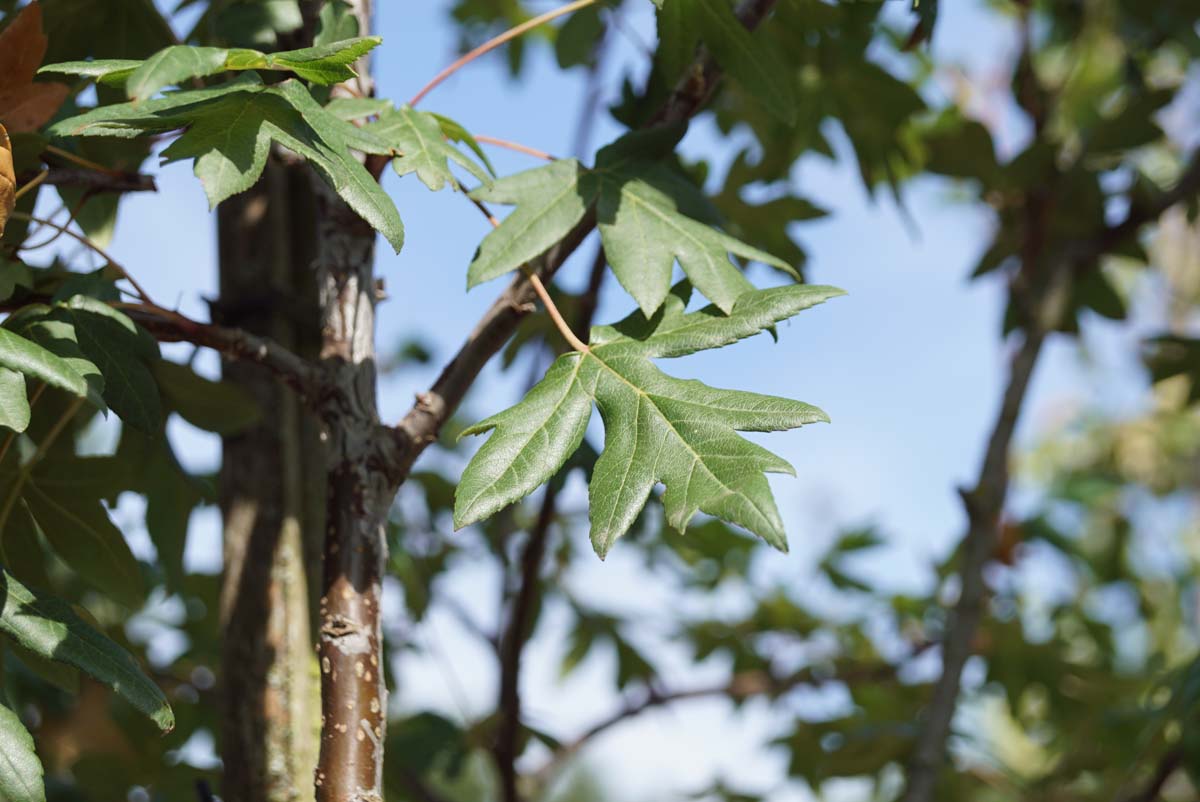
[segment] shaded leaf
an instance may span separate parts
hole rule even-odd
[[[49,486],[42,487],[35,477],[29,477],[23,485],[23,497],[40,530],[56,553],[87,582],[113,599],[131,608],[139,608],[144,600],[144,592],[138,564],[121,533],[112,522],[99,500],[72,492],[57,492]]]
[[[130,654],[85,621],[63,601],[27,588],[5,570],[0,572],[4,595],[3,609],[0,613],[0,630],[34,654],[77,667],[111,689],[152,720],[164,732],[174,728],[174,715],[163,693],[140,669]]]
[[[188,366],[157,358],[151,363],[150,368],[168,406],[193,425],[203,430],[223,435],[235,434],[255,424],[261,417],[261,411],[252,398],[231,382],[210,380],[199,375]]]
[[[22,432],[29,426],[31,411],[28,401],[25,380],[21,373],[5,368],[0,368],[0,425],[16,432]]]
[[[35,751],[33,739],[16,714],[7,707],[0,705],[0,797],[7,802],[45,802],[42,765]]]

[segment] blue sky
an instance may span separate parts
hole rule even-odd
[[[988,243],[991,222],[985,211],[963,204],[945,182],[919,181],[904,193],[915,229],[888,199],[867,197],[840,132],[831,128],[839,159],[804,158],[793,172],[797,187],[834,214],[798,228],[810,256],[809,280],[843,287],[849,294],[782,325],[778,344],[763,336],[730,349],[676,361],[670,368],[678,375],[755,390],[802,399],[826,409],[834,423],[769,437],[769,446],[795,465],[799,476],[771,479],[794,548],[763,567],[766,578],[802,592],[814,583],[813,560],[843,526],[877,523],[889,537],[885,551],[862,565],[866,574],[899,587],[924,587],[965,524],[956,488],[972,480],[998,403],[1007,352],[999,337],[1002,290],[996,283],[966,281],[974,261]],[[381,243],[377,271],[387,282],[391,298],[378,311],[381,347],[418,335],[434,347],[435,365],[391,376],[381,386],[384,417],[398,420],[504,285],[500,281],[465,292],[466,267],[488,225],[470,204],[449,191],[432,195],[412,177],[401,181],[389,172],[385,182],[406,221],[407,243],[398,257]],[[592,758],[630,798],[661,799],[702,787],[715,775],[756,779],[782,776],[778,756],[756,746],[775,721],[766,707],[752,704],[736,726],[722,703],[698,703],[641,718],[602,740]],[[158,195],[127,198],[112,250],[158,300],[201,318],[216,290],[214,220],[187,163],[160,170]],[[558,154],[569,154],[584,89],[581,72],[561,73],[545,48],[530,49],[531,65],[520,83],[510,80],[498,53],[463,70],[429,96],[422,107],[450,115],[477,133],[514,140]],[[419,632],[442,656],[406,667],[397,697],[406,708],[431,705],[456,715],[484,712],[492,702],[495,682],[487,656],[449,617],[436,616]],[[385,38],[375,60],[379,94],[406,100],[454,55],[455,35],[448,21],[449,2],[378,3],[377,30]],[[617,703],[607,690],[611,664],[593,660],[566,684],[557,681],[560,628],[551,619],[531,648],[525,694],[534,717],[563,735],[604,715]],[[981,0],[946,2],[934,45],[941,57],[959,61],[976,74],[1003,69],[1013,31],[983,10]],[[1028,443],[1043,421],[1084,392],[1091,381],[1070,341],[1053,341],[1036,377],[1019,436]],[[644,583],[618,545],[608,562],[585,567],[570,581],[590,597],[657,610],[673,602]],[[468,417],[484,417],[513,402],[525,374],[509,379],[490,367],[466,406]],[[448,589],[483,620],[492,621],[495,577],[467,568],[457,571]],[[212,510],[196,515],[188,559],[200,570],[218,569],[220,529]],[[176,422],[171,428],[191,467],[212,467],[218,444]],[[684,152],[726,163],[732,154],[706,124],[698,124],[683,143]],[[620,74],[645,58],[624,38],[606,76],[610,96]],[[679,654],[662,653],[676,684],[697,681],[720,666],[687,667]],[[633,305],[610,280],[601,305],[600,321],[624,315]],[[625,23],[644,41],[654,41],[651,5],[644,1]],[[1008,152],[1020,142],[1021,128],[1009,110],[1000,109],[1002,147]],[[537,165],[528,156],[491,151],[501,174]],[[598,147],[619,130],[605,121],[591,142]],[[1101,343],[1115,341],[1112,327],[1090,328]],[[124,503],[117,515],[133,521],[137,507]],[[793,789],[783,789],[774,799],[804,798]],[[131,538],[144,549],[147,539],[132,526]],[[563,279],[577,280],[578,264]],[[837,702],[814,697],[814,706]]]

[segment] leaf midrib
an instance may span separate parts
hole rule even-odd
[[[717,484],[724,489],[726,495],[733,495],[743,497],[766,523],[770,523],[770,519],[755,501],[745,494],[730,487],[717,476],[708,466],[702,457],[674,426],[670,419],[655,401],[655,397],[643,390],[610,365],[597,353],[598,349],[591,349],[583,358],[591,357],[650,404],[670,430],[693,456],[693,473],[695,464],[701,465]],[[690,476],[687,486],[690,487]],[[657,475],[654,481],[659,481]]]

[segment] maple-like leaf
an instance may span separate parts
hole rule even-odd
[[[16,204],[16,180],[11,143],[4,125],[0,124],[0,236],[3,236],[5,225]]]
[[[652,0],[658,8],[659,39],[663,45],[658,54],[669,80],[674,81],[685,64],[689,63],[701,41],[725,71],[773,115],[789,125],[795,122],[798,110],[795,73],[767,39],[755,36],[739,21],[727,0]]]
[[[253,73],[246,73],[233,82],[206,89],[171,92],[158,99],[103,106],[57,123],[49,129],[52,136],[108,136],[130,138],[151,133],[183,129],[183,133],[161,154],[166,162],[190,158],[212,206],[253,186],[265,167],[273,141],[307,159],[352,209],[386,237],[398,253],[403,243],[403,226],[393,203],[350,150],[387,154],[391,151],[369,133],[332,114],[315,101],[304,86],[293,79],[267,86]]]
[[[506,177],[471,193],[478,200],[516,205],[516,209],[485,237],[468,271],[468,287],[505,274],[539,256],[565,236],[594,207],[606,258],[619,281],[637,302],[644,315],[651,316],[669,295],[673,264],[677,260],[693,286],[722,310],[729,313],[737,297],[754,288],[729,257],[730,253],[795,274],[786,262],[737,240],[694,217],[707,203],[697,190],[665,166],[642,156],[632,136],[600,150],[594,170],[573,159],[559,160],[545,166]]]
[[[269,53],[251,49],[206,47],[175,45],[164,48],[142,61],[118,59],[63,62],[42,67],[40,72],[75,75],[90,78],[108,85],[124,85],[128,97],[133,100],[146,100],[166,87],[180,85],[192,79],[209,76],[226,71],[264,70],[287,71],[314,83],[329,85],[355,77],[352,64],[382,42],[379,37],[358,37],[302,49]]]
[[[37,2],[32,2],[21,11],[13,21],[0,35],[0,122],[12,133],[30,132],[38,129],[52,118],[67,97],[69,90],[64,84],[48,82],[33,82],[46,51],[47,39],[43,32],[41,8]]]
[[[662,374],[651,359],[677,357],[730,344],[769,328],[807,308],[843,293],[833,287],[796,285],[748,292],[739,297],[728,316],[713,305],[692,313],[684,312],[690,288],[678,285],[659,312],[648,321],[637,311],[617,325],[592,328],[589,350],[561,356],[520,403],[467,429],[464,434],[493,433],[465,469],[456,493],[455,524],[459,528],[486,518],[547,482],[582,443],[594,403],[599,408],[605,427],[605,446],[593,470],[589,491],[592,544],[601,558],[630,527],[657,483],[664,483],[663,501],[667,523],[682,533],[696,512],[704,512],[753,532],[781,551],[787,547],[782,522],[764,473],[794,473],[790,465],[767,450],[737,435],[736,431],[780,431],[827,419],[818,408],[800,402],[741,391],[719,389]]]
[[[389,109],[380,114],[378,120],[366,126],[366,130],[397,154],[392,163],[397,175],[404,176],[415,172],[420,180],[431,190],[438,191],[448,184],[455,189],[460,185],[448,166],[451,161],[464,168],[484,184],[491,184],[491,176],[481,167],[448,142],[438,118],[431,113],[419,111],[405,105],[398,109]]]

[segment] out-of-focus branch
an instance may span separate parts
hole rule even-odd
[[[307,401],[316,401],[328,379],[319,367],[297,355],[273,340],[252,334],[240,329],[198,322],[181,315],[141,304],[121,304],[122,310],[159,340],[165,342],[186,342],[212,349],[229,358],[254,362],[273,372]]]
[[[103,173],[88,169],[64,167],[50,167],[42,183],[47,185],[75,187],[96,192],[153,192],[158,190],[153,176],[133,172],[117,173]],[[18,176],[18,183],[24,183],[36,177],[37,172],[29,172]]]
[[[480,320],[463,345],[430,389],[418,396],[417,401],[398,426],[400,436],[408,444],[400,451],[395,471],[400,478],[408,475],[415,460],[428,445],[435,441],[442,426],[461,402],[483,367],[506,343],[523,317],[533,310],[534,292],[527,276],[519,275]],[[716,88],[721,71],[712,57],[701,49],[692,65],[685,70],[685,76],[653,118],[650,125],[666,125],[687,121],[701,109]],[[548,282],[596,225],[595,212],[589,212],[564,238],[544,255],[537,273],[543,282]],[[736,12],[740,21],[749,29],[755,28],[775,6],[775,0],[743,0]]]
[[[1175,772],[1183,766],[1184,756],[1182,749],[1175,749],[1165,754],[1156,767],[1154,774],[1145,787],[1129,796],[1122,798],[1122,802],[1155,802],[1160,798],[1162,790]]]
[[[644,693],[630,698],[615,712],[594,724],[574,739],[564,743],[538,771],[536,776],[541,786],[550,781],[564,765],[597,737],[627,720],[653,709],[684,701],[708,698],[726,698],[737,701],[760,695],[778,696],[801,686],[817,686],[835,683],[852,684],[888,682],[894,680],[903,662],[853,665],[831,673],[805,668],[785,676],[778,677],[764,671],[748,671],[733,675],[728,681],[690,689],[664,690],[651,685]],[[916,645],[905,660],[910,660],[932,647],[932,643],[925,642]]]
[[[960,594],[944,637],[942,647],[943,673],[935,685],[911,758],[902,802],[929,802],[934,798],[937,780],[945,755],[945,745],[957,707],[963,668],[973,652],[973,643],[981,620],[986,591],[984,571],[996,547],[1000,518],[1009,486],[1008,455],[1016,425],[1044,340],[1058,325],[1066,307],[1072,281],[1082,270],[1094,269],[1097,260],[1174,205],[1200,192],[1200,152],[1195,153],[1174,187],[1151,201],[1133,207],[1120,223],[1102,229],[1094,237],[1075,242],[1054,255],[1053,267],[1024,306],[1028,311],[1023,341],[1012,359],[1008,381],[975,488],[962,493],[969,523],[961,545]],[[1026,253],[1027,265],[1033,256]]]

